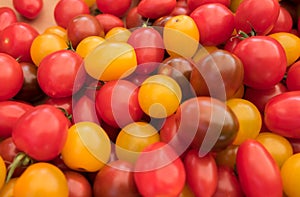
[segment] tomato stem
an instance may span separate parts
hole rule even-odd
[[[61,107],[58,107],[58,109],[62,111],[67,118],[71,121],[72,121],[72,114],[68,113],[67,110]]]

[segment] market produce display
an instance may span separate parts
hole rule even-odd
[[[0,6],[0,197],[117,197],[121,196],[170,197],[300,197],[300,191],[300,41],[300,1],[295,0],[96,0],[13,0]],[[46,10],[50,1],[53,9]]]

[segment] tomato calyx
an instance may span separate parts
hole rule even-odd
[[[76,51],[73,46],[71,41],[69,39],[67,42],[67,47],[68,45],[67,50],[70,50],[74,52]]]
[[[250,34],[249,32],[247,35],[247,33],[241,30],[239,30],[237,34],[230,38],[231,40],[235,38],[237,38],[241,40],[243,40],[253,36],[256,36],[257,34],[257,33],[253,26],[249,23],[249,24],[251,28]]]
[[[72,115],[73,114],[71,114],[65,109],[61,107],[58,107],[58,109],[62,111],[65,116],[66,116],[69,121],[72,121],[72,117],[73,119]]]

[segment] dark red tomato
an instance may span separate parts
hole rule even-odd
[[[9,55],[5,53],[0,53],[0,81],[3,81],[0,85],[0,101],[8,100],[14,96],[19,92],[22,87],[24,78],[22,69],[20,65],[14,58]]]
[[[156,26],[158,27],[157,30],[162,34],[163,34],[162,31],[163,33],[163,28],[161,27],[164,27],[167,22],[168,21],[174,16],[168,15],[165,16],[163,16],[159,18],[154,21],[153,26],[156,27]]]
[[[287,9],[281,6],[280,9],[279,15],[276,22],[275,22],[274,26],[270,32],[270,34],[280,32],[290,32],[293,26],[293,20],[291,15]]]
[[[300,91],[291,91],[280,94],[274,97],[269,100],[265,107],[264,116],[264,121],[267,128],[271,131],[285,137],[296,138],[300,138],[300,133],[298,132],[300,127],[300,123],[297,118],[300,114]]]
[[[186,174],[182,160],[178,156],[175,152],[173,148],[167,144],[163,142],[157,142],[148,146],[142,151],[137,160],[135,165],[134,178],[136,184],[139,191],[142,196],[177,196],[180,194],[184,187],[186,179]]]
[[[278,0],[263,0],[259,1],[253,0],[243,0],[239,5],[236,12],[235,17],[235,27],[237,31],[241,30],[245,32],[246,33],[250,33],[252,29],[253,28],[257,34],[258,35],[265,35],[269,33],[271,31],[275,24],[279,15],[280,10],[280,6]]]
[[[72,97],[57,98],[53,98],[49,97],[44,101],[44,104],[48,104],[53,106],[59,109],[64,113],[66,114],[64,115],[69,115],[73,113],[72,106],[73,108],[72,103]]]
[[[75,123],[85,121],[93,122],[99,124],[100,121],[99,120],[97,116],[95,106],[95,102],[87,96],[85,95],[83,95],[76,103],[73,108],[72,116],[73,118],[73,122]]]
[[[160,33],[153,28],[149,27],[141,27],[134,30],[129,37],[127,41],[134,49],[137,57],[137,63],[138,65],[135,71],[135,73],[147,75],[154,71],[159,65],[163,59],[165,50],[164,49],[164,45],[162,37]]]
[[[155,19],[159,18],[163,16],[168,15],[173,11],[176,6],[176,0],[166,0],[162,1],[152,0],[141,0],[138,4],[137,6],[138,12],[141,15],[146,18]]]
[[[11,136],[12,130],[14,126],[18,120],[23,114],[29,110],[33,109],[33,106],[30,105],[22,102],[14,101],[1,101],[0,104],[0,136],[1,138],[5,138]]]
[[[108,135],[110,140],[111,140],[111,142],[115,143],[116,141],[116,139],[118,135],[121,130],[121,128],[116,128],[109,125],[103,121],[102,122],[101,120],[100,125],[107,134]],[[117,157],[114,150],[113,152],[112,150],[111,155],[110,161],[116,160]],[[114,146],[113,144],[112,147]]]
[[[45,104],[41,104],[23,114],[19,119],[15,125],[12,132],[12,138],[17,148],[22,151],[30,157],[36,160],[41,161],[48,161],[53,159],[59,155],[65,143],[67,138],[69,121],[68,120],[61,111],[53,106]]]
[[[207,46],[209,45],[213,45],[215,46],[223,43],[228,40],[231,36],[234,29],[234,16],[230,9],[224,5],[219,3],[208,3],[210,4],[205,4],[198,7],[193,11],[190,15],[196,23],[200,34],[200,43]]]
[[[43,6],[43,0],[13,0],[13,5],[17,12],[23,16],[28,19],[33,19],[37,18],[42,10]]]
[[[237,172],[238,174],[241,187],[246,196],[253,197],[265,197],[267,193],[269,196],[276,197],[282,197],[282,193],[283,189],[281,177],[279,168],[275,161],[267,150],[262,144],[257,141],[252,139],[248,139],[242,143],[239,147],[237,152],[236,163]]]
[[[132,122],[138,121],[143,117],[143,112],[139,105],[138,98],[138,86],[126,80],[114,80],[108,82],[103,85],[97,93],[95,101],[96,109],[97,113],[103,121],[109,125],[117,128],[121,128],[128,124]]]
[[[66,177],[69,190],[69,197],[92,197],[92,187],[88,181],[88,179],[83,175],[78,172],[74,171],[64,171],[65,177]]]
[[[56,166],[61,170],[63,171],[67,171],[72,170],[68,167],[67,167],[63,160],[62,156],[60,155],[62,154],[59,155],[53,159],[48,162]]]
[[[120,17],[124,15],[127,12],[131,5],[132,1],[133,0],[96,0],[96,4],[98,8],[102,13],[106,13],[116,15],[114,16]]]
[[[54,18],[56,22],[56,24],[64,28],[67,28],[69,21],[76,16],[82,14],[90,14],[90,11],[88,6],[84,1],[80,0],[59,0],[54,8]]]
[[[76,52],[69,50],[59,50],[48,55],[43,59],[39,65],[37,75],[37,79],[40,86],[44,93],[51,97],[55,98],[59,98],[68,97],[75,93],[81,88],[84,83],[86,74],[80,70],[84,69],[82,65],[83,60]]]
[[[217,187],[218,181],[218,170],[214,157],[210,153],[202,157],[198,156],[198,151],[195,149],[190,149],[185,156],[184,160],[184,164],[186,172],[187,183],[193,192],[197,197],[201,197],[212,196],[215,192]]]
[[[279,83],[274,86],[268,89],[264,89],[264,90],[252,88],[249,87],[245,89],[244,95],[244,99],[248,100],[255,105],[262,114],[263,114],[266,103],[273,97],[282,93],[287,92],[287,90],[286,86],[281,83]]]
[[[124,27],[124,22],[118,17],[112,14],[107,14],[101,13],[103,14],[99,14],[95,16],[96,18],[103,27],[105,35],[110,29],[111,29],[115,27]]]
[[[16,22],[3,29],[0,33],[0,52],[2,52],[6,53],[10,55],[14,58],[17,59],[18,57],[19,61],[29,62],[32,62],[30,54],[30,48],[33,41],[39,34],[35,28],[28,24],[23,22]]]
[[[133,164],[130,163],[125,161],[119,160],[114,161],[110,162],[106,165],[99,171],[98,172],[94,180],[93,184],[93,188],[94,196],[97,197],[103,196],[108,197],[120,197],[118,196],[131,197],[140,196],[137,189],[136,185],[134,181],[133,172]]]
[[[284,49],[279,42],[272,38],[267,36],[255,36],[242,40],[235,48],[233,53],[240,58],[243,64],[244,68],[244,84],[250,87],[258,89],[267,89],[272,87],[278,83],[283,79],[286,69],[287,65],[287,61]],[[272,56],[269,55],[272,54]]]
[[[232,168],[225,166],[219,166],[218,169],[218,182],[217,186],[216,191],[213,196],[214,197],[222,197],[226,196],[231,197],[242,197],[244,196],[239,182]]]
[[[293,154],[300,153],[300,139],[292,138],[287,138],[290,143],[292,146],[293,150]]]
[[[230,0],[187,0],[187,4],[190,10],[192,11],[196,9],[198,7],[204,4],[213,3],[220,3],[226,6],[227,7],[231,6],[230,5],[231,0],[230,2]]]
[[[104,37],[104,31],[103,27],[96,18],[96,17],[89,14],[80,14],[82,15],[78,15],[70,20],[68,24],[66,29],[67,31],[67,36],[73,47],[76,48],[80,41],[87,37],[92,36],[97,36]]]
[[[299,77],[300,71],[300,61],[297,61],[291,65],[287,72],[286,83],[287,87],[290,91],[299,90],[300,90],[300,81]]]
[[[17,22],[17,17],[13,9],[9,7],[1,7],[0,10],[0,31],[1,31],[13,23]]]
[[[137,6],[133,6],[135,7],[130,8],[128,12],[125,17],[125,20],[126,28],[131,29],[131,28],[140,27],[145,23],[146,23],[146,18],[143,17],[138,13]]]
[[[22,87],[21,89],[14,98],[15,99],[20,100],[31,103],[34,103],[44,98],[46,96],[45,95],[41,89],[37,81],[37,67],[33,63],[27,62],[20,62],[20,65],[23,71],[24,78],[24,82]]]

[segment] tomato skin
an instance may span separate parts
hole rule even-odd
[[[267,194],[273,197],[281,197],[282,195],[283,187],[279,168],[275,161],[267,150],[257,141],[252,139],[248,139],[241,144],[238,149],[236,159],[236,163],[237,171],[239,178],[241,186],[246,196],[252,197],[263,197]]]
[[[130,7],[132,0],[96,0],[96,4],[99,10],[103,13],[107,13],[112,14],[118,17],[119,17],[123,16]],[[114,4],[114,6],[111,5]]]
[[[96,18],[103,27],[104,31],[104,33],[106,33],[111,29],[114,27],[125,27],[124,24],[124,22],[118,17],[112,14],[110,14],[106,13],[108,14],[101,13],[103,14],[99,14],[95,16]]]
[[[280,10],[279,15],[275,24],[274,25],[274,26],[270,32],[271,35],[271,33],[284,32],[290,32],[292,29],[293,24],[293,20],[291,15],[287,9],[282,6],[280,6]]]
[[[293,91],[300,90],[300,81],[298,75],[300,71],[300,61],[296,61],[296,62],[292,64],[290,68],[288,69],[287,74],[286,83],[288,90]]]
[[[0,137],[4,137],[5,138],[11,136],[11,133],[14,126],[20,117],[26,112],[34,108],[29,104],[24,103],[16,101],[1,101],[0,104]]]
[[[67,180],[69,191],[69,197],[92,197],[92,188],[86,177],[82,174],[81,173],[69,170],[63,172]]]
[[[13,5],[17,12],[28,19],[33,19],[37,18],[41,11],[42,11],[43,5],[43,0],[13,0]]]
[[[131,8],[130,8],[128,12],[125,17],[125,22],[126,28],[130,29],[135,27],[139,27],[143,25],[146,21],[138,12],[138,8],[139,7],[135,6]]]
[[[203,157],[199,157],[198,152],[196,149],[191,149],[186,154],[184,159],[184,163],[186,171],[187,182],[191,189],[195,195],[201,197],[212,196],[215,192],[217,187],[218,181],[218,173],[217,175],[218,170],[214,157],[209,153]]]
[[[300,106],[300,91],[290,91],[281,94],[270,99],[266,105],[264,113],[264,121],[267,128],[271,131],[285,137],[296,138],[300,138],[299,130],[300,126],[299,122],[297,118],[300,113],[298,106]]]
[[[150,0],[143,0],[139,2],[137,6],[137,10],[139,14],[146,18],[155,19],[170,14],[176,6],[176,0],[166,0],[162,1]]]
[[[11,24],[15,22],[17,22],[17,17],[15,13],[12,8],[8,7],[1,7],[0,10],[0,31],[1,31]]]
[[[99,124],[100,121],[97,116],[95,108],[95,102],[87,96],[85,95],[81,97],[74,105],[72,113],[73,122],[75,123],[79,122],[86,121],[97,123]]]

